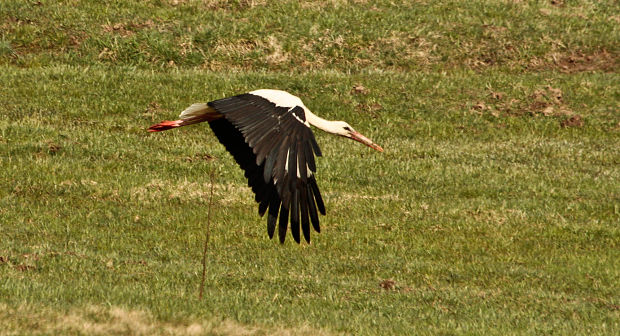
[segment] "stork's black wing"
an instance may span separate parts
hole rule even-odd
[[[289,220],[291,224],[291,232],[296,242],[300,243],[300,223],[305,240],[310,242],[310,222],[316,231],[320,232],[318,213],[325,214],[325,208],[313,173],[317,170],[313,155],[322,156],[312,132],[305,122],[305,111],[301,106],[281,107],[260,96],[251,94],[243,94],[238,96],[212,101],[207,104],[226,117],[209,122],[210,126],[220,142],[224,145],[244,171],[249,185],[255,194],[255,199],[259,204],[259,213],[262,217],[268,209],[267,225],[269,237],[273,238],[279,215],[279,242],[284,243]]]

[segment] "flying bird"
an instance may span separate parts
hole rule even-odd
[[[218,139],[232,155],[243,170],[257,201],[260,217],[267,213],[267,226],[269,238],[273,238],[277,222],[280,243],[284,243],[289,222],[294,240],[300,243],[300,227],[306,241],[310,243],[310,222],[316,232],[320,232],[318,212],[325,216],[325,207],[314,175],[316,171],[315,156],[322,156],[321,151],[316,141],[310,125],[327,132],[358,141],[374,149],[383,152],[382,148],[355,130],[346,122],[325,120],[312,113],[299,98],[284,91],[267,89],[263,89],[204,103],[197,103],[190,106],[181,113],[178,121],[163,121],[150,127],[148,132],[157,132],[207,121]]]

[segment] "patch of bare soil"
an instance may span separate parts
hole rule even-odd
[[[561,121],[560,126],[564,128],[569,127],[580,127],[584,125],[582,117],[572,111],[565,103],[564,95],[561,89],[548,86],[535,90],[524,99],[512,98],[502,92],[491,90],[484,100],[479,100],[470,104],[470,111],[481,115],[488,114],[498,118],[502,116],[521,116],[566,117]]]
[[[550,54],[543,59],[534,58],[530,60],[529,69],[538,71],[545,70],[557,70],[564,73],[572,73],[598,71],[607,72],[616,72],[620,67],[620,56],[604,49],[591,53],[585,53],[580,51],[564,52],[555,52]]]
[[[561,127],[565,128],[570,127],[581,127],[584,125],[584,121],[582,119],[580,115],[575,115],[573,116],[560,122]]]
[[[225,0],[227,1],[219,0],[202,0],[202,4],[206,9],[213,10],[228,10],[237,9],[241,10],[253,8],[257,6],[263,6],[268,2],[265,0]],[[188,2],[188,0],[168,0],[174,7],[182,3]]]
[[[62,146],[50,140],[47,143],[48,150],[47,150],[49,154],[53,155],[59,152],[62,148]]]
[[[412,288],[407,286],[403,286],[392,279],[385,279],[379,282],[379,287],[384,290],[387,291],[394,291],[407,293],[412,291]]]
[[[382,289],[388,290],[392,290],[396,289],[396,283],[394,280],[390,279],[385,279],[380,282],[379,285]]]

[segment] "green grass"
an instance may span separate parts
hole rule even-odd
[[[76,1],[0,2],[0,318],[1,334],[348,334],[359,335],[412,334],[617,334],[620,330],[620,101],[618,5],[614,2],[560,1],[557,6],[545,1],[400,2],[344,1],[297,2],[293,1]],[[152,123],[172,118],[189,104],[265,87],[285,89],[300,96],[315,113],[329,119],[345,120],[385,148],[384,154],[319,131],[315,132],[325,156],[317,161],[319,182],[329,211],[311,245],[270,241],[241,171],[204,124],[152,135],[144,131]],[[197,299],[211,170],[217,175],[205,299]],[[364,85],[364,94],[353,91],[354,85]],[[303,9],[296,18],[285,13]]]

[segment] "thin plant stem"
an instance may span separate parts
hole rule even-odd
[[[205,228],[205,238],[202,259],[202,274],[200,287],[199,294],[199,299],[203,298],[205,280],[206,276],[206,257],[207,253],[210,234],[211,211],[213,202],[214,190],[215,178],[215,174],[214,170],[211,170],[210,177],[210,191],[209,202],[207,212],[207,220]]]

